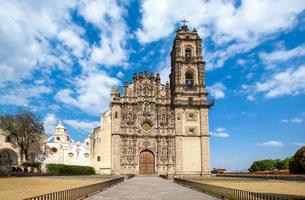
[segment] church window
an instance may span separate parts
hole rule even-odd
[[[192,54],[192,50],[190,48],[186,48],[185,51],[185,58],[186,62],[190,62],[191,60]]]
[[[87,158],[89,157],[89,154],[88,153],[84,153],[84,157]]]
[[[118,118],[118,114],[116,110],[115,114],[115,118]]]
[[[56,153],[57,152],[57,148],[53,147],[49,150],[51,150],[51,153]]]
[[[100,161],[100,156],[97,156],[97,161]]]
[[[185,87],[186,85],[186,89],[193,89],[194,85],[194,81],[193,74],[192,72],[188,72],[185,74],[185,79],[186,83]]]
[[[61,137],[56,137],[56,141],[57,139],[59,142],[60,138]]]
[[[101,138],[97,139],[99,140],[99,143],[101,143]]]
[[[144,131],[148,131],[153,127],[149,124],[151,123],[145,122],[142,124],[142,128]]]
[[[74,154],[70,152],[69,154],[68,152],[68,155],[71,159],[74,155]]]

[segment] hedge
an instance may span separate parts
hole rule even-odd
[[[72,165],[58,164],[48,164],[47,167],[47,172],[51,175],[90,175],[95,174],[95,171],[93,167],[85,166]]]
[[[35,162],[31,163],[29,162],[25,162],[21,165],[24,167],[31,167],[35,168],[40,169],[41,165],[41,163],[39,162]]]

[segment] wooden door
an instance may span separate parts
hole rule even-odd
[[[139,159],[140,163],[139,164],[139,173],[142,174],[154,174],[154,156],[152,152],[148,151],[142,151],[140,154]]]

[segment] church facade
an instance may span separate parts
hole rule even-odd
[[[91,159],[92,165],[98,173],[107,174],[169,174],[173,175],[186,174],[202,175],[210,173],[210,160],[208,118],[208,110],[210,106],[205,85],[205,63],[202,56],[202,41],[196,30],[191,31],[184,24],[177,32],[173,44],[171,54],[171,64],[170,83],[162,84],[159,74],[145,73],[134,74],[132,83],[124,82],[124,91],[122,95],[115,87],[111,92],[111,105],[109,110],[101,115],[101,125],[95,129],[91,136]]]

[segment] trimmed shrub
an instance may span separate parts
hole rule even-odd
[[[291,173],[300,174],[305,174],[305,145],[298,150],[292,158],[289,163],[289,169]]]
[[[93,167],[85,166],[72,165],[56,164],[48,164],[47,167],[47,172],[52,175],[91,175],[95,174],[95,171]]]
[[[30,167],[39,169],[41,167],[41,163],[39,162],[32,162],[34,163],[29,162],[25,162],[21,165],[24,167]]]

